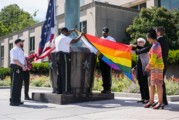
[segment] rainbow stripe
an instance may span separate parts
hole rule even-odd
[[[130,51],[132,48],[133,47],[128,47],[127,45],[120,43],[110,41],[99,38],[91,35],[85,34],[82,38],[83,41],[88,48],[101,59],[114,69],[116,70],[120,70],[130,79],[134,82],[135,82],[133,78],[131,70],[132,64]],[[79,30],[78,32],[77,30],[78,34],[80,34]]]

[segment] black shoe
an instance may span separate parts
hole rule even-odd
[[[102,93],[111,93],[111,90],[104,90],[102,91],[100,92]]]
[[[19,105],[23,105],[25,103],[23,102],[19,102]]]
[[[158,106],[154,106],[153,109],[160,109],[160,108],[164,109],[165,104],[161,104]]]
[[[29,97],[25,97],[25,100],[33,100]]]
[[[141,101],[137,101],[137,103],[143,103],[145,101],[143,100],[139,100]],[[148,103],[148,102],[147,101],[147,103]]]
[[[150,101],[149,100],[145,100],[141,103],[146,104]]]
[[[59,91],[56,91],[56,94],[63,94]]]
[[[168,102],[165,102],[162,104],[167,105],[168,105]],[[155,104],[155,107],[158,103],[157,101]]]
[[[10,105],[11,106],[19,106],[19,103],[15,102],[12,102],[11,100]]]

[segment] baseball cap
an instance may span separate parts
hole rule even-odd
[[[15,39],[15,44],[19,43],[20,42],[24,42],[24,40],[18,39],[16,41]]]
[[[67,27],[63,27],[61,30],[61,33],[63,31],[68,32],[69,31]]]
[[[104,33],[108,33],[109,31],[110,30],[106,27],[104,27],[102,32]]]

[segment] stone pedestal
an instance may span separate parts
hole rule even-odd
[[[72,47],[70,51],[71,51],[67,56],[67,82],[66,89],[68,94],[62,94],[42,93],[33,93],[32,97],[33,99],[38,101],[55,103],[60,104],[64,104],[82,102],[93,101],[97,100],[114,99],[114,94],[105,94],[97,93],[93,94],[92,91],[94,80],[94,74],[96,62],[96,56],[92,53],[90,53],[89,49],[81,47]],[[53,90],[52,92],[56,92],[57,84],[57,69],[55,63],[55,53],[51,53],[50,55],[51,59],[50,63],[51,83]]]
[[[50,93],[33,93],[32,95],[32,99],[38,101],[57,104],[63,105],[66,104],[78,103],[85,102],[95,101],[104,100],[114,99],[114,93],[107,93],[103,94],[99,93],[88,93],[72,94],[57,94],[53,93],[55,94],[48,92]]]

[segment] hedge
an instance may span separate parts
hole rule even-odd
[[[5,77],[10,75],[10,68],[0,68],[0,79],[4,79]]]
[[[47,63],[33,63],[32,62],[33,68],[30,72],[32,73],[41,74],[45,74],[49,72],[49,64]],[[179,65],[179,50],[169,50],[168,59],[168,63],[171,65]],[[0,79],[4,79],[6,77],[4,76],[9,76],[10,74],[10,68],[0,68]],[[137,55],[133,54],[135,55],[132,55],[132,64],[134,67],[137,63]],[[97,58],[96,63],[96,69],[100,69],[99,61]]]
[[[33,69],[29,72],[34,73],[40,73],[41,74],[50,72],[49,71],[49,64],[47,63],[32,63],[33,67]]]
[[[167,60],[169,65],[179,65],[179,50],[169,50],[168,56]],[[132,55],[132,64],[133,66],[137,64],[137,55],[133,54],[135,55]]]
[[[29,72],[33,73],[40,74],[45,74],[49,72],[49,64],[47,63],[32,63],[33,67],[33,69]],[[10,75],[10,68],[0,68],[0,79],[4,79],[5,77]]]

